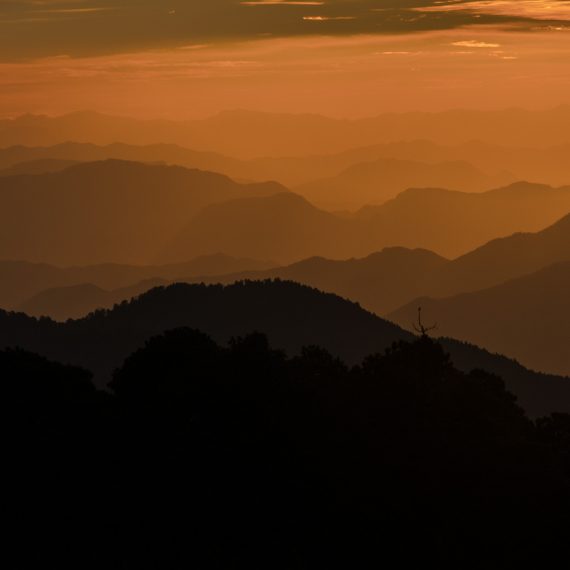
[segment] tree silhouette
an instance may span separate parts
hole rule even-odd
[[[413,323],[414,330],[423,336],[428,336],[428,333],[438,328],[436,324],[429,326],[425,326],[422,322],[422,309],[421,305],[418,309],[418,318],[417,323]]]
[[[0,351],[0,374],[4,391],[0,419],[8,494],[2,497],[3,512],[10,517],[21,562],[79,560],[85,565],[127,568],[158,567],[240,568],[244,567],[302,568],[338,564],[360,568],[432,562],[443,568],[479,568],[491,561],[503,567],[543,563],[566,552],[565,526],[558,521],[570,509],[569,416],[557,415],[531,423],[499,378],[482,371],[458,372],[441,345],[424,334],[412,342],[396,342],[386,352],[369,355],[360,366],[349,367],[323,349],[312,345],[291,358],[271,347],[265,335],[257,333],[236,337],[223,347],[198,330],[178,328],[151,338],[115,371],[110,394],[98,393],[89,382],[89,373],[18,350]],[[23,548],[32,541],[40,550]],[[64,549],[58,537],[67,536]]]

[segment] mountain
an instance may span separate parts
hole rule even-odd
[[[519,233],[503,238],[496,239],[450,262],[427,277],[421,287],[426,295],[440,297],[492,287],[508,280],[529,274],[554,263],[570,260],[570,215],[567,215],[556,223],[537,233]]]
[[[108,309],[121,302],[137,296],[155,287],[167,284],[166,280],[158,279],[149,279],[138,284],[110,291],[101,288],[91,284],[77,285],[45,290],[35,295],[20,305],[17,309],[29,315],[35,317],[49,316],[57,321],[81,318],[98,309]]]
[[[482,346],[493,352],[499,352],[520,361],[524,366],[556,374],[570,375],[570,329],[567,324],[570,312],[570,261],[550,266],[530,275],[518,278],[488,289],[441,299],[420,298],[390,314],[387,318],[406,327],[413,320],[417,307],[421,305],[430,320],[439,322],[439,328],[444,334]]]
[[[353,148],[395,141],[427,139],[439,144],[457,144],[478,140],[492,144],[508,146],[535,146],[538,140],[544,147],[568,143],[568,133],[570,129],[570,107],[561,107],[537,112],[518,109],[491,111],[452,110],[438,113],[386,113],[375,117],[359,119],[336,119],[315,115],[273,114],[239,110],[227,111],[205,119],[184,121],[140,120],[109,116],[91,112],[82,112],[56,117],[29,115],[0,121],[0,147],[13,145],[48,146],[68,141],[87,142],[103,145],[119,142],[131,144],[171,143],[242,158],[338,153]]]
[[[104,145],[70,142],[45,147],[13,146],[0,149],[0,173],[5,174],[14,169],[16,173],[29,172],[31,168],[37,173],[58,170],[64,163],[91,162],[112,159],[140,162],[170,164],[222,173],[235,179],[259,181],[275,180],[289,187],[300,187],[327,179],[334,179],[351,167],[379,161],[421,163],[414,167],[426,170],[433,180],[411,180],[407,186],[439,186],[469,191],[470,181],[460,177],[460,186],[452,176],[449,183],[447,179],[434,178],[434,174],[442,170],[441,164],[466,163],[481,182],[472,188],[479,190],[500,186],[514,180],[527,180],[554,185],[570,184],[567,162],[570,147],[568,143],[544,148],[515,146],[507,147],[475,141],[452,145],[441,145],[428,140],[406,140],[354,148],[331,154],[315,154],[314,150],[304,156],[265,156],[265,149],[262,156],[246,159],[239,159],[218,153],[197,151],[173,144],[153,144],[149,145],[116,143]],[[405,171],[401,176],[409,176]],[[402,189],[407,185],[400,183]],[[428,165],[432,167],[431,174]]]
[[[410,250],[403,248],[389,248],[364,258],[339,261],[319,258],[308,259],[288,266],[274,268],[264,271],[250,271],[215,277],[225,283],[242,279],[282,278],[304,283],[348,298],[381,315],[387,314],[416,297],[422,296],[443,297],[485,289],[534,272],[553,264],[570,260],[570,214],[538,233],[519,233],[503,238],[495,239],[468,253],[450,261],[426,250]]]
[[[8,176],[27,175],[44,174],[48,173],[59,172],[77,164],[77,161],[61,159],[45,158],[46,159],[41,159],[19,162],[6,168],[0,169],[0,177]],[[0,154],[2,151],[0,148]]]
[[[411,250],[403,248],[388,248],[362,259],[335,260],[319,258],[312,258],[284,267],[278,267],[263,271],[250,271],[220,276],[208,281],[217,280],[226,283],[242,279],[280,278],[299,282],[340,295],[360,303],[367,309],[384,316],[419,296],[443,297],[485,289],[534,272],[553,264],[570,260],[570,214],[555,223],[538,233],[519,233],[503,238],[495,239],[464,255],[450,261],[426,250]]]
[[[332,155],[311,157],[313,162],[322,174],[313,175],[312,179],[335,176],[348,167],[361,163],[373,162],[381,159],[428,163],[433,165],[448,162],[467,162],[476,168],[493,176],[512,176],[518,180],[527,180],[554,185],[567,185],[570,181],[567,165],[567,158],[570,151],[570,144],[566,143],[544,147],[537,147],[534,141],[531,146],[522,146],[518,143],[508,146],[487,143],[480,140],[471,140],[458,144],[439,144],[429,140],[401,140],[401,141],[358,147]],[[300,161],[294,165],[304,171],[304,164]]]
[[[369,240],[379,248],[380,244],[384,247],[394,245],[411,248],[420,247],[434,251],[443,256],[453,258],[472,250],[493,239],[510,235],[520,231],[536,232],[552,224],[570,212],[570,187],[553,188],[549,186],[520,182],[509,186],[477,194],[457,192],[441,189],[409,189],[383,205],[366,207],[359,211],[356,217],[368,230]]]
[[[261,198],[229,200],[237,195],[270,194],[283,189],[276,184],[239,185],[222,176],[175,167],[155,166],[115,161],[76,165],[62,172],[44,175],[8,177],[0,181],[0,201],[2,213],[0,256],[63,264],[103,262],[141,263],[149,260],[181,261],[197,255],[209,255],[221,251],[239,257],[254,257],[288,262],[318,254],[336,258],[363,255],[401,240],[387,233],[389,228],[361,214],[358,219],[348,220],[319,211],[300,197],[285,193]],[[209,207],[191,218],[203,206],[218,200],[227,202]],[[132,284],[146,278],[163,276],[147,274],[130,282]],[[71,285],[55,283],[47,287]]]
[[[421,294],[420,282],[422,277],[449,262],[430,252],[422,250],[406,250],[402,248],[390,248],[361,259],[352,259],[341,261],[315,257],[287,266],[255,271],[250,270],[234,273],[191,276],[190,272],[181,278],[172,278],[171,281],[180,281],[230,284],[239,281],[277,279],[297,282],[353,300],[367,309],[382,315],[398,308],[411,299]],[[153,280],[148,280],[130,287],[108,291],[92,285],[80,285],[47,289],[13,308],[32,316],[47,316],[58,321],[82,317],[99,308],[109,308],[122,301],[127,300],[156,286]],[[161,275],[157,268],[156,274]]]
[[[37,320],[24,314],[0,312],[0,347],[18,346],[62,362],[82,366],[94,372],[96,381],[100,386],[109,380],[112,371],[149,338],[166,330],[181,327],[190,327],[202,330],[220,342],[255,331],[266,333],[273,345],[295,354],[304,346],[319,345],[350,363],[360,362],[365,356],[385,349],[398,340],[410,340],[412,335],[395,325],[368,313],[357,305],[330,294],[289,282],[243,282],[228,286],[214,286],[181,284],[154,289],[132,301],[116,306],[110,311],[100,311],[80,320],[57,323],[48,319]],[[444,346],[450,353],[455,364],[500,373],[510,390],[518,396],[522,406],[532,414],[540,414],[555,410],[570,410],[570,379],[536,374],[505,358],[453,340],[443,340]]]
[[[41,147],[13,146],[0,149],[0,174],[37,173],[56,171],[77,162],[92,162],[112,159],[139,162],[170,164],[225,174],[235,179],[260,181],[275,180],[288,187],[296,187],[301,194],[303,186],[317,184],[325,180],[335,181],[346,170],[365,167],[369,163],[385,161],[387,165],[394,163],[393,169],[402,162],[410,164],[431,180],[411,178],[406,170],[400,173],[398,188],[403,189],[407,186],[431,186],[478,191],[500,186],[514,180],[528,180],[554,185],[564,185],[570,182],[567,161],[570,143],[545,148],[525,147],[506,147],[474,141],[453,145],[442,145],[426,140],[407,140],[354,148],[334,154],[309,154],[305,156],[261,156],[244,160],[213,152],[201,152],[173,144],[130,145],[122,143],[99,145],[88,143],[65,142],[57,145]],[[458,178],[452,173],[459,168],[465,175],[470,171],[480,183],[474,184],[464,176]],[[401,181],[408,176],[407,185]]]
[[[0,307],[7,309],[15,309],[35,296],[47,290],[56,290],[62,288],[69,292],[71,287],[90,285],[99,290],[111,290],[122,289],[136,285],[140,282],[155,279],[168,281],[183,280],[198,276],[202,278],[248,270],[265,270],[276,265],[271,262],[255,260],[248,258],[234,258],[221,254],[198,257],[184,263],[158,266],[136,266],[111,264],[89,266],[62,267],[18,261],[0,261]],[[74,291],[77,299],[83,294],[89,294],[92,289],[87,287]],[[91,310],[97,308],[96,303]],[[43,314],[51,315],[49,311]]]
[[[238,257],[249,256],[260,259],[274,259],[282,264],[314,255],[324,255],[332,257],[349,257],[357,246],[359,225],[318,209],[301,197],[291,193],[283,193],[263,198],[237,199],[208,207],[196,215],[176,237],[159,254],[160,258],[173,263],[190,256],[203,255],[216,251],[222,251],[229,255]]]
[[[276,180],[290,187],[313,182],[318,179],[340,175],[343,171],[358,164],[385,159],[389,165],[400,154],[413,154],[414,159],[399,159],[405,162],[423,164],[414,165],[417,170],[425,170],[430,175],[429,158],[432,154],[438,156],[438,163],[445,162],[445,152],[462,154],[454,147],[440,147],[431,143],[391,143],[330,155],[319,155],[280,157],[262,157],[246,160],[241,160],[216,153],[196,151],[172,144],[132,145],[117,143],[102,146],[89,143],[66,142],[61,144],[45,147],[14,146],[0,149],[0,175],[49,172],[59,170],[78,162],[91,162],[113,159],[155,164],[159,163],[170,164],[222,173],[236,179],[246,179],[258,181]],[[491,182],[485,182],[485,175],[467,164],[463,169],[483,180],[475,188],[486,189],[503,184],[509,175],[487,177]],[[432,177],[432,185],[469,189],[470,182],[465,176],[461,179],[465,184],[459,186],[455,184],[458,176]],[[406,170],[396,174],[396,178],[408,176],[409,185],[400,181],[399,188],[403,189],[411,185],[428,185],[417,178],[410,179]],[[468,162],[468,153],[463,157],[455,162]],[[462,170],[450,163],[448,170]],[[432,170],[440,171],[443,167],[433,165]],[[537,178],[544,181],[550,178]]]
[[[401,246],[409,249],[424,248],[446,257],[459,256],[493,239],[522,231],[539,231],[570,212],[570,187],[557,188],[520,182],[510,186],[478,194],[458,192],[440,189],[410,189],[382,205],[366,207],[353,215],[337,215],[320,210],[296,194],[275,194],[266,198],[240,199],[213,205],[199,212],[159,254],[161,259],[171,262],[220,251],[236,257],[250,256],[260,259],[273,259],[282,264],[289,264],[308,257],[319,256],[337,259],[366,256],[387,247]]]
[[[356,210],[367,204],[380,204],[394,197],[410,187],[431,187],[446,188],[470,192],[480,192],[501,186],[515,181],[514,175],[508,174],[490,176],[465,161],[445,162],[431,164],[422,162],[381,158],[375,161],[355,164],[344,170],[335,177],[318,180],[295,188],[295,192],[299,193],[315,204],[326,209],[349,210]]]
[[[105,308],[133,296],[123,287],[137,285],[141,281],[155,277],[170,281],[229,283],[246,279],[251,280],[278,279],[294,281],[345,297],[380,315],[385,315],[421,296],[442,297],[487,288],[536,271],[550,264],[570,259],[570,215],[537,234],[519,234],[495,240],[471,252],[451,261],[426,250],[411,250],[403,248],[388,248],[365,257],[342,260],[313,257],[288,265],[268,268],[272,264],[250,260],[236,260],[222,256],[199,258],[188,264],[142,268],[115,266],[106,266],[60,270],[52,275],[53,268],[5,262],[0,262],[0,296],[6,308],[16,308],[30,314],[50,316],[58,320],[82,316],[98,308]],[[83,283],[91,283],[110,290],[96,295]],[[64,299],[71,293],[75,303],[67,306]],[[137,290],[141,292],[152,287],[140,283]],[[39,294],[40,301],[27,297]],[[208,259],[211,263],[199,263]]]
[[[121,143],[114,143],[106,145],[97,145],[90,143],[66,142],[56,145],[43,147],[15,146],[0,148],[0,172],[26,173],[25,170],[36,164],[37,168],[48,166],[53,163],[54,168],[57,164],[85,162],[98,162],[108,160],[117,160],[155,164],[162,163],[181,166],[192,169],[197,169],[218,172],[230,175],[234,172],[239,172],[242,165],[247,165],[247,162],[214,153],[195,151],[172,144],[132,145]]]
[[[0,346],[19,346],[64,362],[81,362],[83,366],[94,371],[100,382],[109,378],[112,370],[148,338],[165,330],[185,326],[200,329],[224,343],[231,337],[244,335],[256,330],[267,333],[275,346],[295,353],[304,345],[319,344],[352,363],[357,362],[367,354],[387,347],[398,338],[408,339],[412,336],[398,327],[381,319],[338,297],[296,284],[284,282],[247,282],[228,286],[176,284],[165,288],[156,288],[133,300],[115,307],[110,311],[99,311],[83,319],[66,323],[56,323],[47,319],[37,320],[19,313],[1,313]],[[360,332],[348,343],[347,330],[336,326],[344,320]]]
[[[265,196],[286,190],[276,183],[239,184],[222,175],[178,167],[109,160],[101,162],[80,164],[59,172],[34,176],[14,176],[0,178],[0,259],[16,259],[65,265],[110,262],[138,264],[148,262],[164,244],[182,229],[194,213],[210,204],[240,197]]]
[[[359,303],[366,309],[381,315],[392,311],[411,299],[420,295],[424,278],[446,265],[449,261],[427,250],[411,250],[395,247],[385,249],[363,258],[343,260],[336,260],[319,257],[312,257],[290,265],[262,271],[248,271],[226,275],[198,279],[212,283],[231,283],[245,279],[252,280],[278,279],[292,281],[314,287],[322,291],[329,292]]]

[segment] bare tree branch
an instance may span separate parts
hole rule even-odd
[[[437,329],[437,323],[433,325],[429,326],[424,326],[421,315],[422,311],[422,307],[418,307],[418,319],[417,324],[413,322],[413,327],[415,331],[423,336],[427,336],[429,332]]]

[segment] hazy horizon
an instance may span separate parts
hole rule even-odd
[[[324,112],[310,111],[277,111],[257,109],[252,107],[227,107],[200,115],[176,118],[157,115],[143,115],[129,114],[128,110],[124,114],[112,113],[99,110],[95,108],[75,108],[62,112],[44,113],[27,111],[5,115],[0,115],[0,120],[13,120],[27,117],[50,118],[58,118],[76,115],[103,115],[111,118],[156,121],[180,122],[205,120],[225,115],[237,114],[286,115],[320,117],[337,121],[358,121],[377,118],[386,115],[413,115],[418,114],[433,115],[451,113],[506,113],[513,112],[536,113],[547,113],[570,108],[570,102],[561,102],[557,104],[542,106],[522,106],[516,105],[492,107],[469,107],[461,106],[430,110],[418,108],[412,108],[405,110],[379,110],[373,114],[342,115],[328,114]]]

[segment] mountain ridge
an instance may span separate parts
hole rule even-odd
[[[182,326],[200,329],[221,342],[256,331],[266,333],[274,346],[294,355],[304,346],[319,345],[352,365],[368,355],[388,348],[393,342],[414,338],[409,332],[362,309],[359,305],[305,286],[283,281],[238,282],[230,286],[178,284],[154,289],[129,302],[124,302],[108,311],[98,311],[81,320],[56,323],[47,318],[39,320],[20,314],[0,311],[0,347],[18,346],[66,364],[80,365],[94,372],[96,381],[100,386],[109,380],[112,370],[149,338],[164,331]],[[515,362],[461,342],[443,339],[443,344],[459,367],[478,368],[484,367],[490,372],[498,372],[531,415],[549,411],[560,411],[570,399],[567,395],[570,385],[567,379],[535,373],[525,369]]]
[[[127,161],[111,160],[75,165],[57,173],[0,177],[0,259],[19,259],[63,265],[88,264],[111,262],[137,264],[148,263],[156,250],[181,228],[200,209],[213,203],[244,196],[267,196],[288,191],[275,182],[240,184],[223,175],[177,166],[151,165]]]
[[[477,139],[490,143],[508,145],[535,145],[539,139],[544,146],[567,143],[570,124],[570,112],[566,106],[542,111],[513,110],[489,111],[455,110],[440,112],[387,113],[374,117],[359,119],[338,119],[315,115],[275,114],[256,112],[225,113],[202,119],[175,121],[150,119],[144,120],[85,112],[55,117],[31,116],[0,121],[0,146],[11,144],[54,144],[68,140],[106,144],[119,141],[127,143],[174,143],[249,159],[263,154],[286,155],[296,151],[301,154],[341,152],[352,147],[399,140],[427,138],[437,143],[459,143]],[[244,140],[244,125],[250,136]]]

